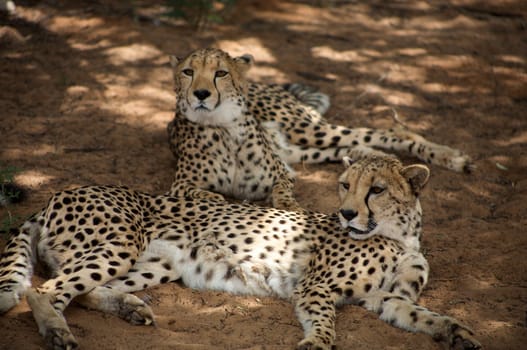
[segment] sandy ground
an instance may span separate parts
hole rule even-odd
[[[391,107],[414,130],[435,141],[457,147],[472,155],[478,168],[472,175],[456,174],[433,166],[430,183],[422,198],[425,216],[424,247],[431,266],[431,280],[420,301],[424,306],[461,319],[473,328],[486,349],[522,349],[527,342],[527,15],[527,4],[521,0],[473,1],[321,1],[329,4],[319,8],[312,2],[247,1],[224,24],[211,26],[200,33],[183,24],[134,20],[129,2],[86,1],[18,1],[17,17],[0,17],[0,162],[20,169],[16,180],[30,189],[26,202],[0,211],[3,223],[9,216],[18,220],[41,208],[53,191],[88,184],[121,184],[157,194],[169,189],[172,178],[172,156],[167,145],[165,128],[173,113],[174,99],[167,54],[183,55],[196,48],[214,45],[235,54],[252,53],[258,64],[249,73],[252,80],[266,82],[299,81],[314,85],[331,95],[333,104],[327,116],[333,122],[352,126],[391,127]],[[138,293],[147,299],[157,315],[158,328],[132,326],[119,319],[73,305],[64,313],[82,349],[291,349],[303,335],[288,302],[270,298],[240,297],[214,292],[197,292],[174,283]],[[415,335],[389,326],[361,308],[346,305],[337,316],[337,344],[339,349],[440,349],[444,347],[425,335]],[[297,196],[304,207],[328,213],[336,209],[335,181],[341,165],[325,164],[317,166],[298,166]],[[0,349],[42,349],[43,345],[25,300],[0,318]],[[135,10],[152,16],[156,9],[137,1]]]

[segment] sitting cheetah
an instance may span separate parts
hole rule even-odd
[[[294,175],[287,164],[305,162],[340,161],[356,144],[410,153],[429,163],[440,165],[456,171],[470,170],[470,158],[456,150],[430,142],[418,135],[402,128],[383,130],[361,128],[353,129],[328,123],[322,116],[329,106],[329,98],[322,93],[307,90],[296,84],[287,87],[250,83],[244,78],[253,61],[250,55],[233,58],[221,50],[208,48],[195,51],[182,60],[171,56],[177,101],[175,117],[168,126],[170,148],[175,156],[175,179],[169,194],[173,196],[190,196],[223,200],[222,194],[242,200],[271,200],[274,207],[288,209],[300,209],[293,196]]]
[[[55,194],[44,209],[23,225],[7,244],[0,262],[0,312],[10,310],[25,293],[41,334],[52,349],[73,349],[77,343],[61,313],[75,296],[82,305],[119,316],[134,324],[152,324],[154,317],[150,308],[131,292],[179,279],[188,287],[262,296],[276,296],[292,300],[304,332],[304,339],[298,343],[298,349],[330,349],[335,342],[336,306],[346,303],[357,304],[379,314],[381,319],[403,329],[424,332],[466,349],[481,348],[471,331],[455,319],[432,312],[415,304],[428,279],[428,263],[420,252],[421,212],[418,196],[429,177],[429,169],[422,165],[403,166],[393,157],[375,154],[343,159],[347,168],[339,180],[340,209],[337,214],[329,215],[304,211],[298,212],[185,197],[153,196],[120,187],[84,187]],[[38,288],[30,288],[32,261],[38,257],[52,269],[54,277]]]

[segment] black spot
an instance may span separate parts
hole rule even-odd
[[[190,254],[190,258],[193,260],[195,260],[197,257],[197,250],[199,250],[195,247],[193,248],[192,249]]]
[[[95,281],[100,281],[102,278],[101,274],[100,274],[96,272],[90,274],[91,278]]]
[[[144,272],[146,273],[141,273],[141,277],[142,276],[147,279],[153,279],[154,275],[153,274],[149,272]]]
[[[412,281],[410,284],[411,286],[414,290],[416,294],[418,294],[420,289],[420,285],[416,281]]]
[[[117,254],[120,258],[124,260],[125,259],[129,258],[131,256],[130,253],[125,252],[121,252]]]

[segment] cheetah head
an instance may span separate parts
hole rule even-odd
[[[374,152],[368,155],[344,157],[343,162],[346,168],[339,178],[339,188],[340,206],[338,216],[343,227],[349,229],[350,236],[355,239],[365,239],[377,234],[401,241],[407,245],[418,249],[421,229],[421,218],[422,214],[418,196],[429,179],[429,169],[423,165],[417,165],[403,166],[399,160],[379,152]]]
[[[182,59],[172,56],[170,58],[173,71],[178,108],[187,119],[193,122],[205,125],[226,127],[240,119],[245,109],[245,98],[247,82],[245,74],[252,64],[253,58],[249,55],[233,58],[219,49],[209,48],[197,50]]]

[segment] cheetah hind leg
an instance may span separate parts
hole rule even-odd
[[[78,303],[87,308],[101,311],[105,313],[111,314],[121,318],[134,325],[155,325],[154,314],[150,307],[141,299],[134,295],[117,290],[102,286],[98,286],[88,293],[80,296],[76,300]]]
[[[475,168],[471,158],[459,150],[443,145],[437,144],[427,140],[423,137],[409,130],[400,123],[393,128],[393,132],[395,136],[403,140],[410,140],[414,141],[416,145],[412,152],[418,157],[430,163],[436,164],[457,172],[471,173]]]
[[[48,348],[55,350],[70,350],[78,348],[78,344],[70,330],[62,313],[54,308],[52,304],[54,301],[52,295],[45,293],[38,293],[35,289],[31,288],[26,291],[27,300],[32,310],[33,316],[38,326],[39,332],[44,338]]]

